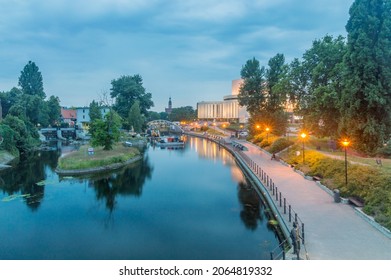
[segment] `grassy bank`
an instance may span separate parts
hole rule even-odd
[[[58,165],[58,169],[65,170],[81,170],[107,166],[112,164],[119,163],[123,163],[141,154],[137,148],[129,147],[125,147],[121,144],[117,144],[113,148],[113,150],[106,151],[101,147],[94,148],[94,154],[89,156],[88,151],[89,146],[81,146],[79,150],[68,154],[61,158],[60,159]]]
[[[283,137],[279,137],[269,134],[261,133],[250,139],[249,140],[268,151],[274,153],[279,153],[279,156],[286,162],[294,166],[308,176],[316,176],[321,178],[321,183],[331,190],[338,189],[343,197],[357,196],[364,200],[365,204],[363,210],[367,214],[373,217],[378,223],[391,230],[391,159],[382,159],[382,165],[377,164],[375,158],[358,156],[352,153],[348,155],[348,164],[347,169],[348,179],[348,183],[345,182],[345,167],[344,152],[338,149],[331,151],[328,140],[311,139],[305,143],[305,160],[303,164],[302,142],[295,137],[290,137],[289,142]]]
[[[365,204],[363,211],[367,214],[371,216],[380,224],[391,230],[391,176],[388,169],[380,166],[374,166],[368,165],[358,162],[348,162],[347,169],[348,179],[348,183],[345,182],[345,161],[341,159],[332,158],[317,151],[311,150],[305,150],[305,161],[303,164],[302,155],[302,147],[298,145],[294,145],[290,147],[290,153],[286,151],[280,154],[283,160],[299,169],[307,175],[320,177],[322,184],[332,190],[339,189],[342,197],[357,196],[364,200]]]

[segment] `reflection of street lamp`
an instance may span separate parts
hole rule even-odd
[[[268,137],[270,129],[269,127],[266,127],[267,137],[267,144],[268,142]]]
[[[303,144],[303,165],[305,161],[305,152],[304,141],[307,136],[307,134],[303,132],[302,132],[300,136],[301,136],[303,142],[302,146]]]
[[[347,186],[348,181],[347,174],[347,147],[349,146],[350,142],[345,138],[342,142],[343,147],[344,145],[345,153],[345,185]]]

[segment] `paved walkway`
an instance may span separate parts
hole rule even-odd
[[[306,179],[291,168],[277,161],[270,159],[270,155],[261,150],[255,145],[243,140],[237,140],[249,150],[243,152],[267,173],[295,211],[297,212],[300,218],[305,224],[305,244],[310,259],[325,260],[391,260],[391,239],[381,232],[362,217],[351,205],[340,203],[335,203],[333,196],[321,188],[316,182]],[[305,252],[302,251],[301,258],[305,258]]]

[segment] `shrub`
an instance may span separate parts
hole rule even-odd
[[[305,150],[305,164],[302,163],[302,156],[295,153],[300,150],[298,145],[294,145],[291,150],[286,161],[291,164],[297,164],[295,167],[301,170],[307,175],[314,176],[318,176],[322,178],[322,183],[331,189],[339,188],[342,196],[357,196],[363,199],[365,203],[364,212],[372,216],[380,224],[391,230],[391,179],[390,175],[380,169],[373,167],[364,165],[348,163],[348,183],[346,186],[345,177],[345,164],[344,160],[333,159],[315,151]]]
[[[285,138],[280,138],[278,139],[272,143],[271,148],[270,146],[269,152],[273,153],[277,153],[283,150],[289,146],[293,144],[293,142],[289,141]]]

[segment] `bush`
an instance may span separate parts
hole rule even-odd
[[[338,188],[343,196],[347,197],[352,196],[357,196],[363,199],[365,203],[364,212],[372,216],[380,224],[391,230],[391,179],[390,175],[380,169],[373,167],[364,165],[348,163],[348,185],[345,184],[345,164],[344,160],[333,159],[325,156],[318,152],[307,150],[305,152],[305,164],[302,163],[302,156],[295,153],[300,150],[298,145],[294,145],[291,150],[286,161],[291,164],[297,164],[295,167],[301,170],[307,175],[312,176],[318,176],[322,178],[322,183],[330,189]]]
[[[252,140],[253,143],[256,144],[257,144],[263,141],[264,138],[262,134],[257,134],[257,136],[256,134]]]
[[[293,144],[293,142],[289,141],[285,138],[280,138],[278,139],[272,143],[271,147],[269,148],[269,152],[272,153],[277,153],[283,150],[289,146]]]
[[[387,144],[385,144],[381,149],[380,147],[377,151],[378,156],[391,157],[391,140],[389,140]]]

